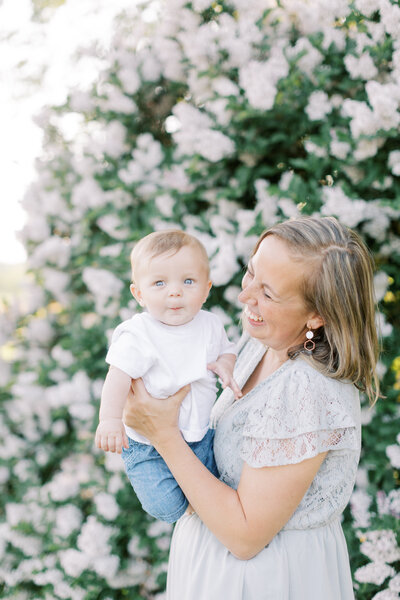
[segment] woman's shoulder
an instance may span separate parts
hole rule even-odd
[[[307,392],[311,397],[320,398],[335,398],[342,402],[352,401],[358,399],[359,393],[354,384],[346,380],[334,378],[324,373],[315,364],[315,366],[299,355],[296,359],[288,361],[288,368],[282,372],[282,384],[286,384],[291,391],[297,393],[301,391]]]
[[[359,396],[358,391],[353,384],[344,381],[336,380],[323,374],[305,360],[299,357],[294,360],[289,360],[263,382],[255,391],[255,396],[249,411],[249,418],[253,412],[259,415],[257,422],[252,424],[252,429],[263,431],[268,430],[268,437],[291,437],[300,433],[358,426],[360,418]]]

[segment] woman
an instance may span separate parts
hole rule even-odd
[[[309,218],[296,219],[276,225],[262,235],[256,246],[243,279],[239,300],[243,303],[243,337],[235,371],[236,380],[242,388],[243,397],[235,401],[230,390],[224,390],[214,408],[215,441],[214,448],[220,479],[209,473],[187,446],[177,427],[177,412],[184,392],[164,402],[150,398],[139,381],[135,383],[135,398],[128,401],[125,421],[150,439],[167,463],[194,510],[193,514],[185,514],[177,523],[172,540],[166,598],[176,600],[348,600],[354,599],[347,549],[340,522],[340,516],[349,500],[355,480],[360,451],[360,419],[359,388],[373,400],[379,395],[376,375],[377,341],[375,326],[371,259],[359,237],[332,218]]]

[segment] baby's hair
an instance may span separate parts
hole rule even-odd
[[[137,283],[139,269],[145,262],[150,260],[165,253],[176,254],[183,246],[189,246],[195,249],[199,252],[199,256],[204,265],[208,278],[209,276],[209,262],[207,253],[202,243],[195,237],[181,230],[173,229],[168,229],[151,233],[146,236],[137,242],[131,253],[132,282]]]
[[[357,233],[343,226],[334,217],[304,217],[290,220],[273,226],[262,234],[254,250],[254,254],[267,236],[274,235],[286,243],[294,259],[309,265],[311,269],[304,268],[303,293],[306,304],[310,310],[317,312],[324,319],[324,326],[315,331],[314,339],[316,347],[311,357],[305,356],[316,367],[329,377],[349,380],[366,393],[372,403],[379,397],[379,382],[376,370],[379,346],[375,321],[375,305],[373,283],[373,260],[367,248]],[[302,345],[288,350],[289,358],[294,358],[305,351]]]

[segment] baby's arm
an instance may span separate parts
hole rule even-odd
[[[121,370],[114,366],[110,366],[102,389],[101,402],[99,417],[99,424],[96,431],[95,442],[97,447],[105,451],[122,453],[122,447],[128,448],[129,446],[122,419],[123,410],[131,384],[131,377]]]
[[[235,364],[236,358],[236,354],[227,353],[219,356],[216,361],[207,365],[207,368],[215,373],[221,380],[223,388],[230,387],[234,393],[235,399],[241,398],[242,393],[238,385],[233,377],[233,372]]]

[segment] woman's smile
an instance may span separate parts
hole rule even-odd
[[[254,322],[258,324],[262,323],[265,321],[264,320],[261,316],[256,314],[252,312],[248,306],[247,304],[244,309],[244,312],[250,323]]]

